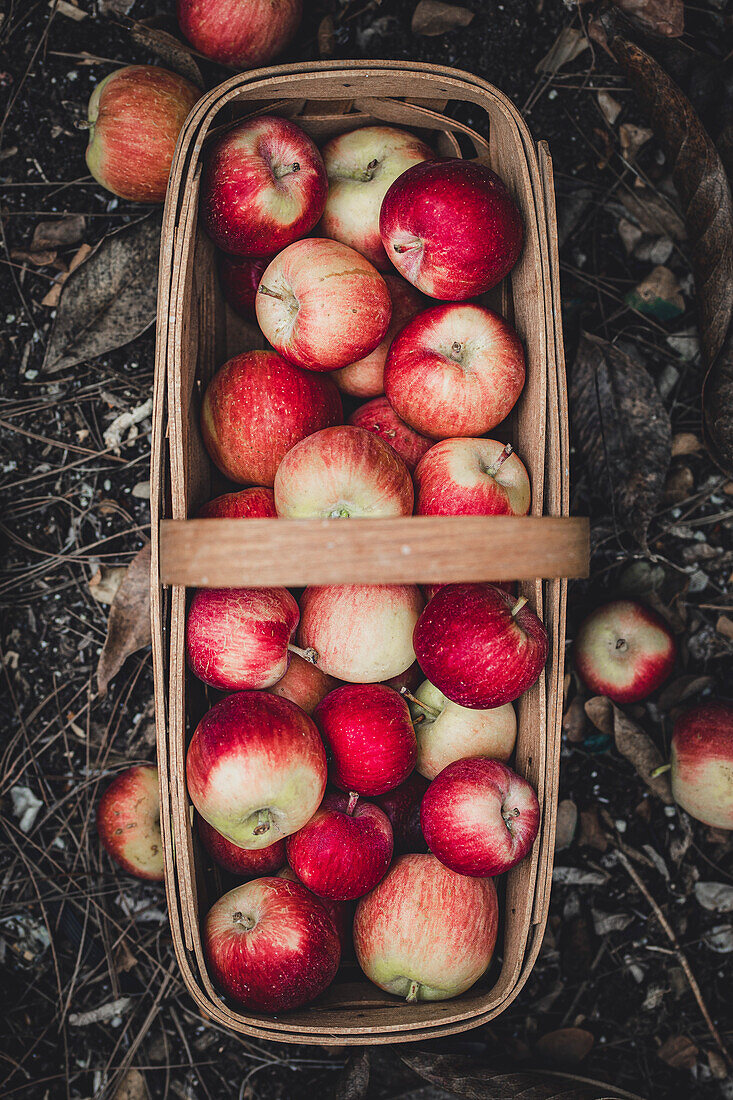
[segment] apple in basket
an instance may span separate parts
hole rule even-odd
[[[265,692],[245,691],[228,696],[214,705],[196,727],[188,749],[186,767],[188,791],[195,808],[203,819],[232,843],[247,849],[266,848],[301,828],[319,807],[325,789],[327,768],[323,744],[313,720],[292,703]]]
[[[407,467],[410,472],[414,471],[420,459],[432,447],[432,441],[414,431],[397,414],[387,398],[381,395],[359,407],[349,418],[350,424],[373,433],[395,450]]]
[[[538,679],[547,658],[548,638],[544,626],[523,598],[517,599],[493,584],[447,584],[435,594],[421,615],[415,629],[414,640],[417,659],[426,676],[448,699],[470,709],[483,710],[499,707],[516,699]]]
[[[442,770],[428,788],[421,805],[421,823],[424,836],[431,851],[444,865],[459,874],[480,877],[494,876],[510,870],[527,855],[538,832],[540,812],[537,796],[529,783],[500,761],[483,758],[470,758],[455,761]]]
[[[525,382],[525,353],[515,331],[498,313],[469,302],[433,306],[414,317],[394,339],[389,349],[384,372],[384,391],[399,417],[421,434],[435,439],[481,436],[502,422],[516,403]]]
[[[315,652],[317,666],[330,675],[350,683],[369,684],[397,676],[406,671],[414,663],[413,632],[425,602],[417,585],[326,585],[307,587],[300,598],[301,619],[297,637],[299,646]]]
[[[329,757],[329,773],[331,781],[342,790],[363,795],[377,795],[396,787],[406,779],[414,768],[416,759],[416,740],[408,706],[399,694],[389,687],[374,683],[356,684],[348,683],[329,693],[316,709],[314,717],[323,738]]]
[[[267,487],[255,486],[238,492],[223,494],[204,504],[197,514],[197,518],[277,518],[277,512],[275,507],[273,490]]]
[[[338,969],[341,950],[338,936],[332,920],[322,903],[302,884],[277,877],[264,877],[239,886],[217,900],[209,911],[204,922],[202,940],[207,964],[212,980],[224,994],[246,1009],[274,1013],[298,1007],[312,1000],[330,985]]]
[[[273,259],[265,271],[258,290],[256,302],[257,320],[266,339],[284,358],[309,370],[319,372],[336,370],[364,357],[378,346],[387,332],[392,310],[390,295],[383,278],[373,265],[352,249],[335,241],[317,238],[309,238],[292,244]]]
[[[286,861],[285,840],[280,840],[266,848],[250,850],[239,847],[220,834],[201,817],[197,817],[197,831],[204,847],[213,860],[223,869],[234,875],[248,879],[276,874],[284,865]]]
[[[472,757],[487,757],[504,762],[509,760],[514,750],[517,727],[516,714],[511,703],[491,709],[479,710],[463,707],[449,699],[429,681],[425,680],[414,693],[404,693],[410,701],[410,710],[414,720],[418,751],[416,767],[419,773],[432,780],[449,764],[456,760]]]
[[[399,272],[426,295],[442,300],[463,301],[483,293],[500,282],[510,271],[519,257],[523,242],[523,227],[519,210],[501,179],[484,165],[453,158],[442,158],[413,166],[396,179],[385,195],[380,212],[380,234],[387,254]]]
[[[160,808],[158,770],[152,766],[133,766],[117,775],[101,797],[97,809],[96,821],[99,837],[108,854],[126,871],[142,879],[158,882],[164,878],[163,847],[160,826]]]
[[[342,392],[355,397],[364,398],[379,396],[384,392],[383,375],[388,351],[392,341],[403,326],[424,308],[426,303],[422,295],[405,280],[394,274],[384,273],[383,277],[391,299],[392,313],[388,329],[382,340],[373,351],[363,358],[332,373],[333,380]]]
[[[250,351],[232,358],[219,369],[207,386],[202,404],[201,425],[203,440],[212,461],[225,476],[237,483],[272,486],[278,466],[289,449],[314,432],[343,421],[340,393],[330,379],[302,370],[271,351]]]
[[[498,929],[498,903],[494,881],[455,874],[431,854],[407,854],[398,858],[383,880],[358,903],[354,923],[354,943],[357,959],[366,976],[379,987],[410,1002],[445,1000],[466,992],[484,973],[492,960]]]
[[[327,181],[320,153],[308,135],[290,120],[272,116],[260,116],[237,124],[217,139],[205,155],[201,183],[201,214],[206,231],[215,244],[227,253],[252,259],[270,256],[309,233],[321,216],[327,192]]]
[[[177,0],[177,15],[181,32],[197,51],[213,61],[242,70],[253,68],[265,64],[283,51],[294,38],[302,17],[302,0],[204,0]]]
[[[86,162],[92,176],[106,189],[126,200],[149,203],[162,203],[165,198],[172,161],[179,133],[190,111],[201,95],[200,90],[184,78],[157,66],[139,65],[122,68],[111,73],[95,87],[88,104],[89,139],[86,154]]]
[[[406,516],[412,514],[414,497],[413,483],[406,465],[391,446],[363,428],[345,425],[321,430],[298,443],[284,457],[275,476],[274,488],[276,508],[279,516],[291,518],[338,518]]]
[[[677,654],[672,632],[658,614],[634,600],[617,600],[596,608],[581,624],[574,646],[574,664],[581,678],[590,691],[607,696],[616,702],[629,703],[644,699],[656,690],[671,674]]]
[[[674,798],[681,807],[698,820],[713,827],[733,830],[733,704],[721,701],[701,703],[683,714],[675,723],[671,746],[671,779]]]
[[[353,903],[347,902],[335,901],[331,899],[320,897],[319,900],[332,920],[340,942],[342,955],[348,950],[351,944],[351,931],[353,920]],[[293,882],[301,881],[290,866],[286,865],[277,873],[277,877]]]
[[[530,482],[524,465],[509,445],[490,439],[470,439],[458,438],[444,440],[434,445],[420,460],[414,474],[417,498],[415,512],[420,515],[526,515],[529,511],[531,500]]]
[[[352,900],[363,896],[381,880],[388,869],[392,858],[393,846],[392,827],[385,813],[377,806],[359,799],[359,795],[336,792],[326,795],[320,808],[299,832],[289,837],[286,845],[288,862],[299,879],[319,897],[340,901]]]
[[[189,667],[200,680],[219,690],[265,689],[276,683],[286,672],[292,641],[299,619],[298,603],[286,588],[222,588],[197,590],[188,611],[186,627],[186,648]]]
[[[329,190],[320,226],[323,236],[335,239],[355,249],[380,269],[389,269],[391,262],[385,251],[379,232],[379,215],[384,196],[395,179],[415,164],[434,159],[435,155],[427,145],[412,134],[389,126],[369,126],[334,136],[322,147],[322,154],[329,182]]]
[[[287,669],[283,677],[267,689],[272,694],[291,701],[311,716],[316,707],[327,694],[339,686],[339,681],[323,672],[309,660],[303,658],[291,651]]]
[[[250,321],[256,321],[255,303],[257,290],[263,274],[269,262],[268,258],[250,259],[229,255],[220,251],[217,260],[217,265],[220,285],[226,302],[237,314]]]
[[[374,803],[384,811],[389,819],[393,830],[395,852],[399,853],[427,851],[427,847],[422,832],[420,822],[420,804],[429,784],[424,777],[415,770],[403,783],[389,791],[373,798]]]

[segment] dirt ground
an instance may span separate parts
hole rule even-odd
[[[165,0],[7,0],[0,30],[2,279],[0,321],[3,572],[0,580],[3,741],[0,816],[0,1096],[11,1097],[294,1098],[317,1095],[371,1098],[520,1095],[519,1086],[464,1083],[481,1069],[549,1069],[596,1079],[645,1098],[733,1098],[733,1080],[711,1029],[732,1047],[733,835],[702,826],[657,797],[607,728],[585,716],[577,680],[568,673],[568,712],[561,773],[562,829],[547,937],[530,982],[510,1009],[487,1027],[419,1049],[451,1056],[443,1093],[407,1066],[398,1048],[374,1052],[368,1093],[345,1077],[346,1049],[277,1046],[233,1037],[198,1016],[177,975],[165,912],[164,888],[144,885],[118,871],[99,848],[93,810],[108,777],[131,763],[155,758],[149,647],[131,656],[102,697],[94,679],[110,608],[94,594],[101,580],[129,562],[149,533],[148,469],[154,329],[124,346],[56,374],[41,370],[56,310],[41,302],[78,250],[142,216],[144,208],[112,198],[86,172],[82,122],[91,90],[116,65],[160,60],[131,34],[132,21],[172,16]],[[583,354],[582,332],[611,343],[648,375],[672,425],[659,474],[664,486],[649,516],[648,547],[641,546],[617,506],[613,480],[640,472],[608,463],[609,489],[599,486],[583,443],[585,407],[574,404],[573,512],[593,516],[593,576],[570,589],[569,638],[588,608],[608,597],[639,596],[657,608],[675,628],[680,654],[671,684],[643,705],[623,708],[665,759],[674,718],[684,704],[711,695],[730,697],[733,635],[733,485],[701,447],[700,374],[693,279],[668,159],[653,136],[631,154],[627,142],[649,123],[613,58],[583,36],[593,5],[560,0],[462,0],[475,15],[471,25],[428,37],[410,31],[415,0],[306,0],[304,26],[287,60],[319,57],[331,19],[333,56],[424,60],[469,69],[504,89],[524,111],[535,136],[550,141],[557,176],[566,353],[571,379]],[[727,23],[719,0],[687,5],[685,34],[677,41],[688,57],[688,86],[709,125],[724,96],[705,97],[695,57],[724,58]],[[28,257],[35,227],[63,213],[85,215],[80,233],[43,262]],[[629,214],[628,194],[670,202],[655,227]],[[583,49],[553,70],[535,71],[562,32]],[[660,266],[672,275],[649,311],[632,292]],[[108,430],[120,415],[138,409],[138,423],[115,443]],[[207,88],[227,74],[203,63]],[[89,1022],[83,1015],[112,1004],[110,1014]],[[694,996],[686,969],[700,987]]]

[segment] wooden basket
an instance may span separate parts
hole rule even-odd
[[[568,518],[568,439],[551,161],[545,143],[535,144],[515,107],[496,89],[473,76],[450,69],[408,62],[324,62],[263,69],[234,77],[199,100],[183,128],[174,160],[164,215],[159,286],[151,488],[153,656],[166,882],[173,940],[184,981],[202,1012],[226,1028],[276,1041],[343,1045],[410,1041],[472,1029],[502,1012],[523,987],[538,953],[546,921],[552,866],[559,763],[566,577],[587,574],[588,538],[586,521]],[[237,1011],[222,1000],[209,979],[201,947],[200,921],[215,898],[212,875],[192,830],[184,767],[187,739],[207,706],[204,688],[186,673],[184,642],[187,586],[456,581],[519,579],[521,591],[544,620],[550,637],[550,656],[540,681],[519,700],[516,769],[532,781],[542,806],[541,829],[530,856],[506,876],[502,942],[489,975],[457,1000],[409,1005],[369,984],[355,964],[345,963],[331,988],[310,1006],[277,1017]],[[238,118],[272,112],[293,118],[318,141],[353,127],[383,121],[415,130],[443,155],[477,157],[490,164],[507,183],[522,211],[526,237],[523,255],[508,279],[486,299],[514,323],[527,351],[527,384],[510,420],[492,435],[514,442],[532,480],[532,515],[524,518],[414,518],[367,521],[189,520],[214,491],[213,472],[197,427],[202,389],[215,370],[231,355],[263,344],[261,335],[226,309],[217,283],[211,244],[197,224],[202,149],[211,135]],[[475,120],[475,129],[450,117],[446,110]]]

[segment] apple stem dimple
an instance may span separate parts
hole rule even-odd
[[[441,711],[429,705],[424,703],[407,689],[405,686],[400,688],[400,694],[429,714],[437,718],[440,716]]]
[[[376,157],[367,164],[365,171],[361,175],[361,180],[364,182],[370,182],[374,177],[374,170],[379,166],[379,160]]]
[[[316,665],[320,656],[313,647],[302,648],[293,643],[289,643],[287,647],[288,650],[296,654],[309,663]]]
[[[410,250],[422,247],[421,241],[414,241],[413,243],[404,245],[394,244],[393,247],[394,251],[400,254]]]
[[[271,827],[271,816],[269,810],[262,809],[257,812],[258,819],[258,823],[253,830],[253,835],[260,836],[269,831]]]
[[[491,477],[495,477],[501,467],[514,451],[511,444],[507,443],[501,453],[496,460],[485,472]]]
[[[615,644],[615,648],[617,651],[624,652],[628,649],[628,644],[625,638],[618,638]]]
[[[349,798],[346,810],[347,815],[352,815],[354,810],[356,807],[359,797],[358,793],[353,791],[349,793]]]
[[[292,164],[273,168],[273,175],[276,180],[278,180],[289,174],[300,172],[300,165],[297,161]]]
[[[406,997],[407,1002],[412,1003],[416,1003],[418,999],[418,995],[420,983],[416,981],[411,981],[410,984],[409,990]]]
[[[250,915],[245,916],[241,911],[236,911],[232,918],[234,923],[242,926],[243,930],[248,931],[254,928],[256,922],[254,918]]]
[[[517,601],[510,612],[514,618],[517,614],[528,602],[526,597],[520,597]]]

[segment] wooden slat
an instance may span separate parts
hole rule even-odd
[[[160,570],[163,583],[196,587],[294,586],[316,584],[436,583],[588,575],[588,521],[582,518],[468,516],[464,517],[410,517],[387,519],[328,520],[224,519],[164,520],[160,528]]]

